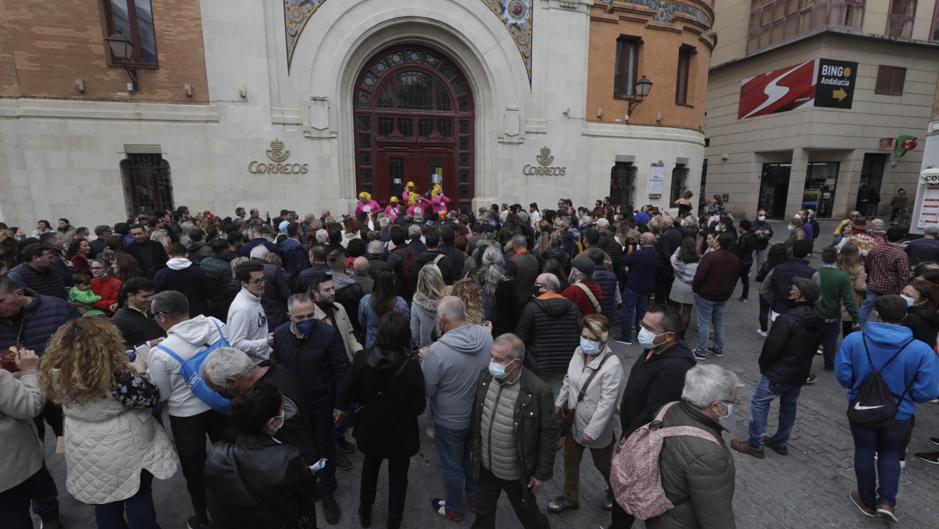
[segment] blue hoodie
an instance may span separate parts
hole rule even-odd
[[[886,368],[882,367],[898,350],[901,346],[912,339],[912,331],[906,327],[891,324],[868,322],[863,332],[850,333],[844,340],[836,359],[835,375],[839,383],[848,390],[848,401],[852,400],[858,390],[874,369],[882,369],[881,376],[896,398],[903,394],[907,386],[911,387],[899,404],[896,420],[905,420],[915,413],[915,402],[926,402],[939,396],[939,360],[930,347],[919,340],[913,340]],[[867,337],[867,345],[874,368],[868,360],[863,341]]]

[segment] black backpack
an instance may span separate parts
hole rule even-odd
[[[874,370],[865,335],[862,334],[862,339],[867,357],[872,369],[871,373],[861,385],[854,398],[850,401],[847,416],[850,422],[868,428],[878,428],[890,425],[894,422],[900,404],[905,398],[912,385],[912,380],[898,400],[884,381],[880,373],[914,340],[911,339],[902,345],[899,349],[879,370]]]

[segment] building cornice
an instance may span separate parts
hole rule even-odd
[[[713,72],[722,68],[748,61],[776,50],[812,39],[828,35],[832,36],[893,45],[926,49],[934,49],[939,51],[939,42],[896,38],[875,34],[863,33],[849,28],[835,27],[822,27],[756,51],[741,57],[711,66],[709,70]]]
[[[25,99],[0,99],[0,119],[38,118],[144,121],[184,122],[197,123],[219,123],[219,108],[213,105],[192,105],[137,103],[133,102],[97,102],[54,99]]]

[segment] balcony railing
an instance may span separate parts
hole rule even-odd
[[[866,0],[756,0],[752,6],[749,28],[748,52],[751,53],[775,44],[822,27],[837,27],[862,28]]]

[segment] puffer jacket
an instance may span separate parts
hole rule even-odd
[[[0,367],[0,437],[3,441],[3,450],[0,450],[0,494],[24,482],[41,468],[43,460],[42,442],[39,438],[33,418],[39,416],[46,401],[39,389],[36,370],[14,374]]]
[[[821,341],[824,319],[815,310],[811,304],[799,303],[779,316],[773,323],[768,337],[764,342],[759,361],[760,372],[772,382],[792,386],[802,386],[809,375],[814,357]]]
[[[0,319],[0,348],[4,348],[21,343],[41,357],[44,352],[49,337],[64,323],[80,316],[76,308],[69,303],[61,299],[38,294],[26,289],[26,295],[32,297],[32,301],[24,307],[23,317],[25,321],[21,320],[15,323],[10,319]]]
[[[553,411],[552,393],[550,387],[529,370],[522,368],[519,380],[519,394],[515,404],[514,422],[516,447],[516,458],[520,476],[519,485],[523,497],[528,497],[529,491],[527,485],[532,477],[541,481],[549,481],[553,476],[555,448],[560,432],[558,420]],[[488,369],[481,372],[477,386],[471,425],[471,464],[474,476],[478,477],[482,459],[481,421],[486,395],[493,379]]]
[[[594,273],[593,279],[601,288],[603,295],[601,303],[602,310],[601,314],[607,318],[610,327],[620,324],[622,316],[622,311],[618,310],[617,294],[619,289],[616,275],[599,265]]]
[[[575,442],[583,445],[582,438],[583,433],[595,441],[586,446],[599,449],[609,446],[616,436],[614,430],[619,430],[617,420],[612,420],[618,409],[624,386],[623,368],[618,358],[608,346],[601,355],[586,357],[578,346],[572,357],[560,391],[555,403],[556,407],[575,410],[575,418],[572,424],[571,435]],[[578,395],[593,372],[597,372],[586,391],[583,400],[577,402]],[[610,355],[604,363],[604,355]]]
[[[524,307],[515,332],[527,345],[526,363],[540,376],[559,374],[567,372],[572,353],[579,345],[579,327],[580,311],[574,303],[558,294],[546,293],[531,301]]]
[[[147,469],[156,479],[169,479],[178,469],[178,458],[169,437],[146,408],[126,408],[110,393],[106,398],[78,405],[64,405],[65,453],[67,468],[66,487],[70,494],[83,503],[96,505],[128,499],[139,490],[141,469]]]
[[[723,429],[719,424],[688,403],[683,402],[670,408],[663,419],[663,427],[680,426],[692,426],[700,428],[713,435],[721,443],[716,445],[713,441],[687,436],[665,438],[660,455],[661,482],[667,497],[676,506],[661,515],[644,521],[647,529],[675,529],[708,528],[734,529],[733,497],[735,489],[735,467],[733,458],[721,437]]]

